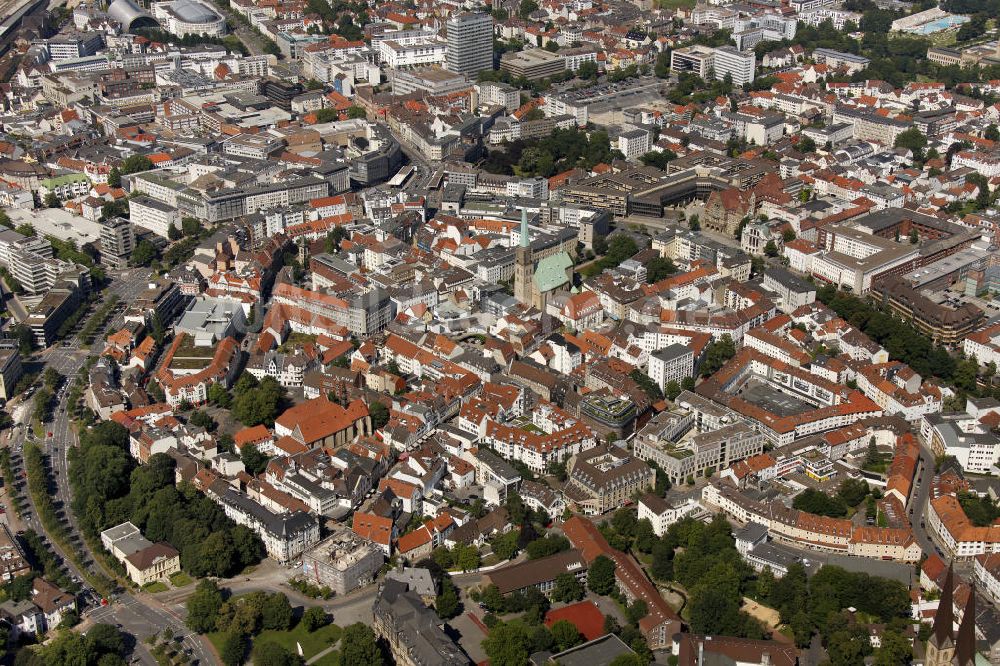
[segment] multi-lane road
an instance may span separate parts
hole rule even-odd
[[[200,664],[213,664],[217,661],[205,640],[184,626],[182,614],[144,593],[122,592],[106,606],[98,606],[93,600],[97,597],[86,585],[83,575],[50,537],[48,542],[71,576],[83,583],[84,620],[114,624],[137,638],[132,658],[152,666],[158,664],[141,640],[168,627],[191,657]],[[70,505],[72,497],[68,473],[68,448],[78,444],[70,419],[68,405],[69,386],[90,355],[89,351],[80,347],[76,340],[69,338],[69,345],[58,344],[36,355],[33,360],[58,371],[65,378],[57,391],[50,422],[45,424],[41,444],[48,458],[54,498],[73,541],[84,555],[84,565],[94,573],[102,573],[83,539]],[[114,295],[126,303],[131,301],[145,288],[150,276],[148,271],[140,269],[116,273],[103,298]],[[14,410],[23,426],[16,428],[8,444],[12,450],[12,464],[17,475],[23,471],[23,446],[30,428],[30,407]],[[27,502],[23,523],[41,535],[48,535],[40,522],[29,493],[25,493]],[[104,332],[113,330],[123,322],[123,313],[119,312],[103,328]]]

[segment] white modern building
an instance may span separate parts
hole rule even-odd
[[[655,534],[660,537],[666,534],[670,526],[679,521],[683,518],[700,510],[701,506],[696,496],[687,497],[671,503],[656,494],[649,494],[642,497],[638,503],[638,520],[646,519],[650,521]]]
[[[493,69],[494,61],[493,36],[493,18],[490,14],[469,12],[452,15],[448,20],[446,26],[447,34],[446,69],[463,75],[474,80],[479,71]]]
[[[694,376],[694,357],[692,349],[682,344],[673,344],[649,355],[649,375],[663,391],[672,380],[680,384],[684,378]]]
[[[649,151],[650,147],[650,134],[646,130],[640,129],[633,129],[623,132],[618,138],[618,149],[625,155],[626,159],[635,159]]]
[[[715,78],[722,81],[727,75],[731,76],[733,85],[742,86],[749,84],[755,79],[756,58],[753,52],[742,52],[731,46],[723,46],[714,50],[714,64]]]
[[[204,35],[216,37],[226,34],[226,20],[222,15],[209,5],[196,0],[174,0],[166,2],[157,2],[152,4],[152,14],[168,32],[182,37],[188,35]]]
[[[134,225],[149,230],[164,238],[169,238],[169,227],[181,228],[181,217],[179,211],[174,207],[147,196],[135,197],[129,202],[130,220]]]

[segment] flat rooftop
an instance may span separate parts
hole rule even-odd
[[[15,227],[21,224],[31,224],[40,236],[51,235],[61,240],[74,241],[78,248],[85,244],[100,241],[101,225],[71,213],[61,208],[44,208],[36,210],[27,210],[15,208],[7,208],[6,210]]]
[[[781,392],[766,384],[761,383],[752,379],[743,390],[741,398],[761,408],[782,418],[798,415],[815,409],[813,406],[796,397]]]

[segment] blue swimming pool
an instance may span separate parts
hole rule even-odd
[[[970,17],[959,15],[949,15],[929,22],[913,28],[910,32],[920,35],[927,35],[956,27],[970,20]]]

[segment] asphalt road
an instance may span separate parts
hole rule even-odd
[[[915,538],[923,551],[929,555],[936,552],[938,548],[931,537],[929,530],[926,526],[926,516],[928,508],[930,489],[934,475],[935,459],[932,454],[925,446],[921,446],[919,465],[914,481],[914,486],[908,511],[911,527]]]
[[[67,454],[69,447],[78,445],[67,410],[68,387],[88,357],[89,351],[80,348],[70,336],[70,346],[64,346],[60,343],[36,355],[36,360],[59,371],[65,378],[56,393],[57,398],[52,410],[52,420],[44,425],[43,450],[49,455],[50,479],[55,481],[53,495],[73,538],[83,551],[88,568],[95,572],[101,572],[82,538],[75,516],[70,508],[72,493],[69,483]],[[206,641],[186,628],[179,613],[143,593],[121,593],[108,606],[88,605],[87,601],[94,593],[84,582],[81,597],[82,616],[86,622],[104,622],[116,625],[136,638],[132,659],[154,666],[158,663],[141,641],[169,626],[191,658],[201,664],[215,664],[216,660]],[[104,296],[116,295],[126,304],[145,289],[150,275],[147,269],[134,269],[115,275]],[[30,408],[20,410],[20,421],[26,423],[11,439],[12,463],[16,475],[23,471],[22,445],[29,429]],[[25,488],[23,494],[27,500],[24,524],[42,535],[48,535],[39,521],[37,512]],[[72,577],[83,582],[83,575],[50,538],[46,540]],[[124,321],[120,311],[103,329],[110,330]]]

